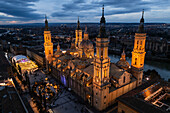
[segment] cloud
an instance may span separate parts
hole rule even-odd
[[[81,21],[88,22],[96,22],[100,20],[101,14],[102,5],[104,4],[105,6],[105,12],[106,20],[110,22],[118,22],[119,17],[120,18],[122,22],[124,18],[124,22],[128,21],[132,21],[138,22],[139,20],[142,9],[145,9],[145,14],[148,19],[149,20],[156,19],[152,21],[161,21],[161,17],[163,21],[168,21],[170,10],[170,0],[0,0],[0,16],[1,20],[0,21],[15,21],[24,23],[29,22],[29,23],[34,22],[43,22],[44,16],[44,14],[47,14],[50,23],[51,22],[62,22],[66,21],[75,22],[75,21],[79,15]],[[153,10],[156,10],[158,9],[161,10],[156,12]],[[155,17],[159,15],[162,15],[158,18]],[[134,15],[132,20],[131,16],[129,15]],[[167,13],[162,11],[166,10],[168,12]]]
[[[77,2],[77,0],[75,0],[68,3],[61,5],[63,6],[62,11],[63,14],[61,14],[63,18],[64,17],[73,16],[72,14],[77,14],[77,12],[81,12],[85,11],[89,13],[93,16],[97,16],[101,15],[101,12],[98,12],[98,9],[102,7],[103,3],[106,6],[107,10],[105,10],[105,14],[107,15],[122,14],[128,13],[141,12],[142,10],[143,9],[150,10],[149,6],[146,5],[151,3],[149,2],[144,2],[140,0],[108,0],[104,0],[99,2],[97,1],[89,1],[85,2],[84,0],[80,2]],[[61,13],[60,12],[55,12],[51,15],[54,17],[59,17],[61,16],[57,16]],[[82,15],[88,15],[85,12],[83,13],[79,13]],[[118,8],[118,10],[114,9],[113,11],[112,8]],[[87,11],[90,11],[91,9],[92,13],[91,13]],[[124,10],[119,10],[121,8]]]
[[[17,21],[25,21],[34,20],[42,18],[43,17],[39,14],[34,12],[37,10],[30,7],[34,6],[33,2],[37,2],[39,0],[1,0],[0,3],[0,13],[3,13],[7,15],[11,15],[13,17],[4,16],[3,19]]]
[[[89,17],[91,21],[93,17],[94,22],[96,18],[97,17],[101,16],[101,8],[104,3],[105,7],[105,15],[107,16],[111,16],[120,14],[142,13],[141,12],[144,8],[145,12],[149,12],[155,8],[161,9],[162,8],[166,8],[170,7],[168,5],[170,2],[169,0],[131,0],[85,0],[87,1],[83,0],[74,0],[63,4],[61,10],[56,12],[54,12],[50,15],[53,17],[60,18],[58,19],[65,18],[72,18],[78,16],[79,16],[86,19],[84,19],[85,21]],[[165,7],[162,7],[163,6]]]

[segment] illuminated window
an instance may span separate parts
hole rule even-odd
[[[138,49],[139,40],[138,42],[137,40],[137,48],[135,49]]]
[[[107,48],[105,51],[105,58],[107,58]]]
[[[142,66],[144,64],[142,63],[143,59],[141,58],[140,64],[141,63],[140,65]]]
[[[103,48],[101,48],[101,58],[103,58]]]
[[[99,48],[97,48],[97,57],[99,57]]]
[[[137,65],[137,58],[135,58],[135,65]]]
[[[99,77],[99,70],[97,68],[97,77]]]
[[[104,77],[106,77],[106,68],[104,71]]]
[[[140,51],[142,47],[143,46],[140,46]]]
[[[139,44],[139,41],[137,41],[137,44]]]

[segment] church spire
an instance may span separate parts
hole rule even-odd
[[[143,33],[144,31],[144,10],[143,8],[142,14],[142,18],[140,20],[140,24],[138,30],[139,33]]]
[[[104,17],[104,5],[103,3],[102,13],[102,17]]]
[[[121,55],[121,60],[126,60],[126,55],[124,49],[123,50],[123,51]]]
[[[106,38],[106,36],[105,23],[106,23],[104,15],[104,6],[103,4],[102,12],[102,16],[100,22],[100,28],[99,37],[102,38]]]
[[[47,16],[45,14],[45,31],[48,31],[49,30],[48,25]]]
[[[85,24],[85,32],[87,35],[87,26]]]
[[[144,22],[144,8],[142,12],[142,17],[140,22]]]
[[[86,55],[84,51],[84,50],[83,48],[82,56],[82,60],[85,61],[86,59]]]
[[[77,26],[77,30],[80,30],[80,26],[79,15],[78,17]]]
[[[60,46],[58,41],[57,50],[59,53],[60,51]]]
[[[85,26],[84,39],[84,40],[88,40],[88,37],[87,26]]]

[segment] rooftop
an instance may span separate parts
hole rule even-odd
[[[0,102],[2,106],[1,108],[4,113],[27,113],[27,109],[25,109],[25,105],[23,104],[21,99],[15,88],[15,85],[14,87],[13,82],[8,80],[9,81],[6,81],[3,83],[7,85],[2,85],[2,81],[0,87]]]
[[[118,100],[126,105],[139,112],[140,113],[168,113],[167,109],[168,109],[168,105],[164,106],[166,107],[166,109],[163,109],[165,108],[155,104],[158,104],[158,101],[163,102],[160,98],[164,97],[168,94],[166,90],[166,88],[169,88],[170,86],[170,84],[166,82],[159,80],[153,80],[148,82],[147,82],[144,84],[125,94],[118,98]],[[168,102],[164,100],[164,104],[160,104],[163,105],[168,104],[166,103]]]
[[[8,68],[10,68],[10,65],[5,56],[5,54],[1,49],[0,47],[0,80],[4,80],[3,79],[8,77]]]

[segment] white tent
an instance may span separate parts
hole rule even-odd
[[[13,62],[15,59],[15,62],[19,62],[18,61],[23,59],[28,60],[29,60],[26,56],[22,55],[17,55],[13,57],[12,60]]]

